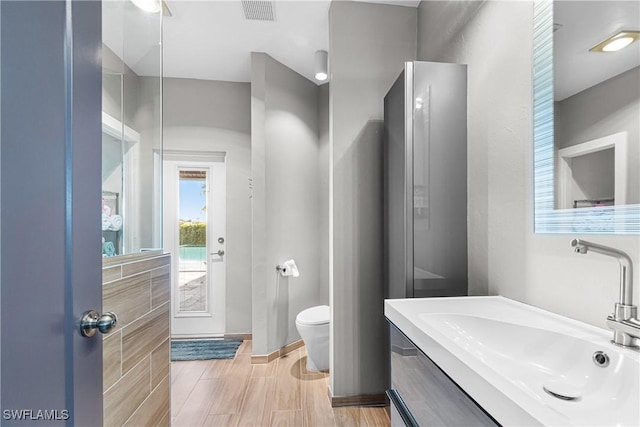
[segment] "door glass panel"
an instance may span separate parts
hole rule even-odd
[[[204,312],[208,311],[207,303],[208,299],[207,233],[207,170],[181,169],[179,173],[179,276],[178,280],[179,312]]]

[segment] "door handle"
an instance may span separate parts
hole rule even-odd
[[[91,337],[96,334],[96,329],[105,335],[115,328],[117,321],[117,315],[112,312],[108,312],[102,315],[100,315],[96,310],[89,310],[83,314],[80,320],[80,331],[82,336],[87,337]]]
[[[225,251],[223,250],[219,250],[216,252],[211,253],[211,255],[217,255],[221,257],[225,255]]]

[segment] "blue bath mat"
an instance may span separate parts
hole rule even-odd
[[[221,340],[179,340],[171,342],[171,361],[178,361],[201,360],[220,359],[233,359],[237,351],[238,347],[242,344],[242,340],[234,339],[223,339]]]

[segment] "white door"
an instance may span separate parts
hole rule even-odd
[[[165,250],[172,253],[173,260],[172,285],[172,310],[171,335],[176,338],[220,336],[224,334],[225,318],[226,174],[224,155],[207,157],[188,155],[170,155],[165,155],[164,168],[164,234]]]

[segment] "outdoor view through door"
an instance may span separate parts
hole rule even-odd
[[[179,271],[178,284],[179,294],[179,312],[207,312],[207,295],[208,291],[207,280],[207,170],[179,170],[179,248],[178,257]]]
[[[191,159],[183,160],[179,156],[175,159],[164,161],[165,189],[165,234],[166,250],[173,254],[172,301],[172,337],[201,337],[224,335],[225,263],[225,168],[224,158],[204,161]]]

